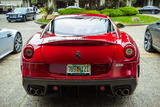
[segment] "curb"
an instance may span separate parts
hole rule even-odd
[[[36,20],[35,19],[34,23],[42,25],[42,24],[46,24],[45,23],[41,23]]]
[[[124,26],[142,26],[151,24],[153,23],[148,23],[144,24],[124,24]]]

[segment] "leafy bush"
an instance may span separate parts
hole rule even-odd
[[[138,10],[136,8],[132,7],[122,7],[118,9],[104,9],[100,11],[100,12],[96,10],[92,10],[80,9],[67,8],[59,10],[58,13],[62,15],[64,14],[68,14],[83,13],[87,13],[100,14],[100,13],[105,15],[113,17],[122,16],[129,16],[138,14]]]
[[[45,9],[44,8],[40,8],[41,13],[46,13]]]
[[[125,14],[121,11],[119,10],[121,9],[105,9],[100,12],[104,12],[102,14],[113,17],[122,16]]]
[[[122,7],[118,9],[105,9],[100,11],[102,14],[107,15],[112,17],[123,16],[128,16],[135,15],[139,13],[137,9],[133,7]]]
[[[96,10],[86,10],[85,13],[96,14],[100,14],[100,12]]]
[[[99,12],[103,13],[110,12],[114,10],[115,9],[104,9]]]
[[[92,10],[80,9],[67,8],[63,9],[62,9],[57,12],[62,15],[65,14],[75,14],[78,13],[76,14],[81,13],[87,13],[96,14],[100,14],[100,12],[96,10]]]
[[[132,7],[121,7],[120,10],[121,11],[123,12],[125,16],[129,16],[138,14],[139,12],[136,8]]]
[[[87,10],[83,9],[76,9],[68,8],[64,8],[66,9],[62,9],[58,10],[58,13],[62,15],[65,14],[72,14],[79,13],[83,13]]]
[[[47,14],[52,14],[54,10],[54,6],[50,6],[49,8],[49,6],[45,6],[45,8],[44,8]]]

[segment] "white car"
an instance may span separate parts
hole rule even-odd
[[[14,53],[18,53],[21,52],[22,48],[22,37],[20,32],[16,30],[13,30],[0,28],[0,59],[12,52]]]
[[[69,7],[65,7],[68,8],[79,9],[83,9],[77,6],[67,6]]]

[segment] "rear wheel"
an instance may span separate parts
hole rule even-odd
[[[33,17],[33,20],[37,19],[36,18],[35,14]]]
[[[14,48],[13,52],[15,53],[19,53],[22,49],[22,37],[20,33],[17,33],[14,39]]]
[[[142,14],[142,11],[139,11],[140,14]]]
[[[152,11],[152,14],[156,14],[156,11]]]
[[[152,36],[149,30],[147,30],[145,34],[144,41],[144,49],[148,52],[150,52],[154,51],[152,44]]]

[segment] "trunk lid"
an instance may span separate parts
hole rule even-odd
[[[95,36],[85,36],[67,37],[55,37],[57,36],[52,37],[48,37],[44,38],[42,45],[43,47],[43,54],[45,62],[49,64],[105,64],[112,63],[114,53],[115,45],[116,45],[115,36],[117,35],[109,33],[108,34]]]

